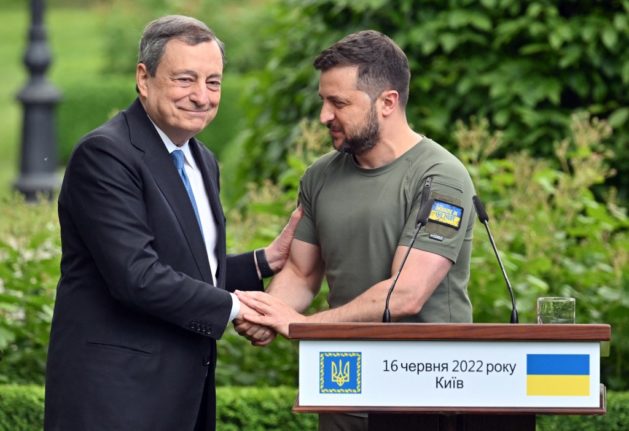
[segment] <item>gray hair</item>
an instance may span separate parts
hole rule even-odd
[[[170,39],[178,39],[190,45],[196,45],[205,42],[215,41],[219,46],[224,63],[225,62],[224,45],[206,24],[194,18],[180,15],[169,15],[157,19],[148,23],[144,30],[139,46],[138,57],[138,62],[145,65],[150,76],[155,76],[156,71],[164,52],[165,46]]]

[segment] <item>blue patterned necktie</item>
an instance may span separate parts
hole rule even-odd
[[[188,178],[185,172],[184,167],[184,154],[182,150],[174,150],[171,154],[173,161],[186,190],[193,207],[198,224],[202,232],[202,227],[196,203],[192,189]]]

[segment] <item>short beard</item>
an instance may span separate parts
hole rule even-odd
[[[380,138],[380,130],[375,105],[372,104],[367,121],[366,125],[356,136],[348,137],[339,149],[340,152],[359,156],[374,148]]]

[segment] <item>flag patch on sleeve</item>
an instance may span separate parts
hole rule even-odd
[[[435,200],[432,207],[429,217],[429,221],[430,221],[456,229],[460,229],[463,212],[463,208],[453,204],[440,200]]]

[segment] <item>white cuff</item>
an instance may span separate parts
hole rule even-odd
[[[239,315],[240,311],[240,302],[238,298],[235,294],[230,292],[230,294],[232,298],[232,307],[228,321],[230,322],[236,318]]]

